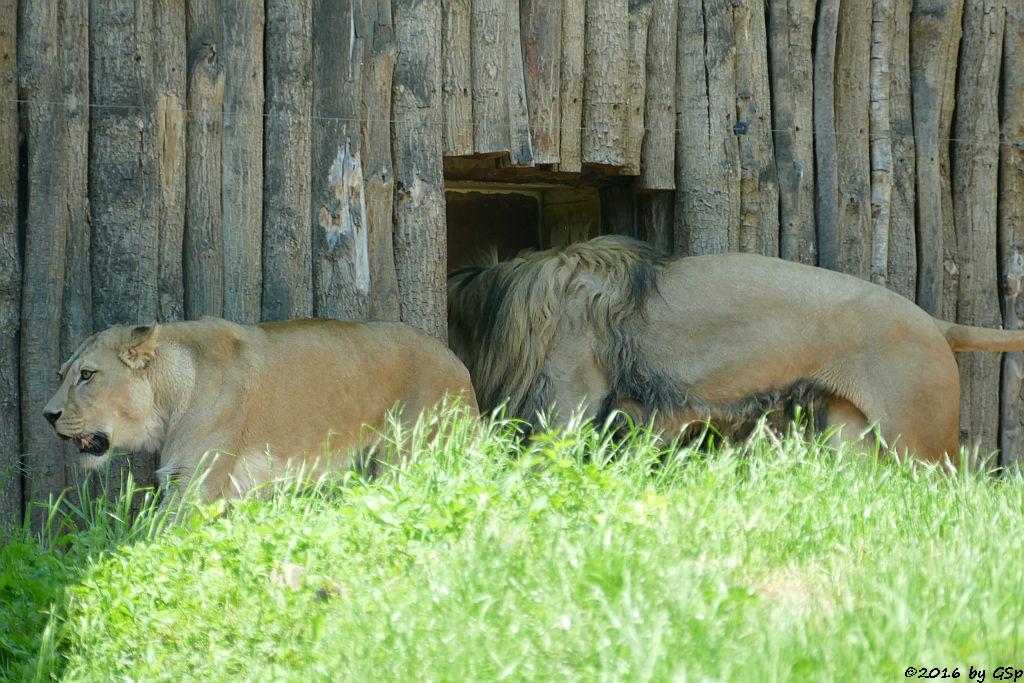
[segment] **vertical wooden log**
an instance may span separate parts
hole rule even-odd
[[[84,314],[91,317],[91,306],[79,296],[66,297],[64,284],[69,264],[68,249],[72,234],[88,243],[86,195],[88,120],[88,66],[87,4],[83,1],[28,0],[19,4],[19,27],[18,68],[22,98],[26,99],[24,125],[27,152],[26,223],[20,347],[20,371],[22,450],[25,454],[24,502],[45,501],[59,494],[71,482],[70,447],[59,446],[39,410],[56,388],[56,372],[60,366],[62,329],[74,331],[75,323],[66,314],[65,297],[84,307]],[[30,519],[33,531],[40,532],[46,519],[43,510],[32,508]],[[74,273],[82,278],[80,293],[88,293],[88,271]],[[71,258],[75,263],[87,257],[87,251]]]
[[[154,127],[156,122],[153,83],[155,29],[152,2],[130,0],[92,1],[90,19],[90,84],[92,101],[98,106],[90,110],[89,203],[92,234],[90,257],[93,300],[92,329],[103,329],[114,324],[140,324],[154,321],[158,314],[159,221],[156,213],[160,207],[150,200],[157,195],[157,150]]]
[[[1024,274],[1024,147],[1020,143],[1024,138],[1024,60],[1024,6],[1008,2],[1006,9],[1003,55],[1003,75],[1001,95],[1002,111],[998,205],[999,223],[999,249],[1002,255],[1003,326],[1007,329],[1021,329],[1024,325],[1024,301],[1020,301],[1019,295]],[[1024,454],[1024,437],[1022,433],[1022,408],[1021,393],[1024,376],[1024,351],[1004,354],[1002,370],[1000,437],[1000,465],[1019,472]]]
[[[766,28],[763,3],[754,0],[734,3],[733,8],[736,42],[736,117],[739,127],[737,139],[740,170],[740,249],[748,252],[779,256],[779,194],[772,136],[771,103],[767,57]]]
[[[184,289],[182,256],[186,200],[185,112],[186,100],[186,30],[185,7],[175,0],[157,0],[154,4],[154,56],[153,60],[155,108],[153,125],[156,166],[154,201],[158,238],[158,319],[165,321],[181,320],[184,316]]]
[[[508,49],[505,36],[508,26],[505,14],[507,0],[473,0],[471,7],[471,51],[473,134],[474,153],[486,155],[499,155],[507,153],[510,149],[507,87],[505,66]]]
[[[639,175],[641,168],[641,152],[644,135],[644,109],[646,98],[646,64],[648,32],[652,8],[649,0],[630,1],[628,19],[628,61],[627,114],[625,152],[625,164],[626,172],[631,175]]]
[[[557,164],[560,159],[559,153],[561,113],[560,105],[562,33],[562,0],[523,0],[520,7],[521,29],[533,157],[534,164]]]
[[[588,0],[585,9],[585,46],[583,104],[583,133],[581,143],[582,160],[584,164],[618,167],[626,167],[627,81],[629,77],[628,30],[628,0]]]
[[[393,17],[398,51],[393,80],[392,111],[392,130],[395,190],[395,256],[402,320],[443,340],[447,339],[446,280],[446,230],[444,211],[441,130],[434,120],[440,104],[441,73],[440,62],[441,21],[439,4],[424,0],[394,0]],[[474,104],[476,100],[476,80],[474,76]]]
[[[470,0],[442,0],[442,69],[443,73],[442,104],[445,124],[443,138],[443,148],[445,156],[457,156],[473,154],[473,137],[472,76],[470,47],[471,43],[470,22],[471,18]]]
[[[310,181],[312,90],[312,14],[310,5],[289,0],[269,0],[266,4],[266,119],[264,127],[264,191],[262,266],[263,277],[262,320],[271,321],[313,316],[312,281],[312,234]]]
[[[893,159],[891,137],[889,97],[891,88],[889,67],[891,62],[895,14],[891,0],[877,0],[873,5],[870,56],[870,112],[871,208],[872,240],[870,270],[870,281],[883,286],[887,285],[888,278],[890,223],[890,208],[892,191]]]
[[[582,142],[582,113],[584,70],[585,16],[585,3],[577,0],[562,0],[562,45],[561,60],[560,109],[561,126],[559,152],[559,170],[563,172],[579,172],[582,168],[581,146]]]
[[[678,25],[676,185],[676,220],[675,249],[681,253],[694,254],[734,251],[738,249],[739,175],[736,135],[733,129],[735,121],[735,50],[731,6],[722,0],[712,0],[704,4],[696,0],[687,0],[679,4]]]
[[[812,75],[814,71],[811,49],[814,23],[814,0],[789,0],[769,3],[768,28],[768,44],[771,78],[775,157],[779,195],[779,251],[782,258],[812,264],[817,263],[817,252],[814,204],[814,159]]]
[[[526,88],[520,24],[519,0],[506,0],[504,8],[505,26],[504,32],[506,63],[505,61],[507,89],[509,125],[509,163],[514,166],[528,166],[533,164],[533,156]]]
[[[893,162],[887,276],[887,286],[911,300],[915,299],[917,276],[915,184],[915,146],[911,100],[910,57],[910,22],[911,0],[894,0],[894,21],[889,66],[890,87],[889,110]]]
[[[955,248],[955,239],[950,246],[944,226],[947,219],[952,226],[952,218],[944,207],[949,201],[948,168],[948,149],[943,141],[949,139],[949,119],[952,109],[954,75],[959,43],[962,0],[915,0],[911,15],[910,58],[916,161],[918,236],[918,270],[917,303],[930,313],[942,317],[951,318],[954,312],[949,305],[949,282],[956,277],[955,258],[950,257],[949,247]]]
[[[836,47],[835,127],[837,136],[838,174],[838,270],[866,279],[870,276],[872,236],[870,214],[871,172],[869,139],[871,15],[873,3],[863,2],[844,3],[840,2]]]
[[[835,109],[835,83],[836,45],[839,15],[839,0],[822,0],[819,5],[815,44],[813,85],[816,177],[815,204],[819,265],[826,268],[839,269],[839,213],[838,198],[839,188]]]
[[[646,55],[646,88],[644,110],[645,132],[641,152],[641,169],[637,187],[642,190],[675,190],[675,132],[676,116],[675,105],[677,26],[678,8],[675,0],[654,0],[652,7],[652,20],[649,25]]]
[[[244,0],[219,0],[221,20],[224,27],[223,62],[225,68],[223,150],[223,235],[225,275],[224,317],[240,322],[256,322],[260,319],[261,277],[263,158],[263,38],[264,16],[263,4]]]
[[[968,0],[965,5],[956,98],[957,106],[952,176],[953,200],[960,274],[957,321],[966,324],[992,327],[1000,325],[996,250],[998,218],[999,122],[999,100],[1000,70],[1005,15],[1002,0]],[[961,375],[961,430],[969,434],[969,440],[961,440],[967,446],[979,446],[979,455],[986,458],[998,447],[998,406],[999,356],[991,353],[970,352],[957,357]]]
[[[19,133],[17,67],[17,0],[1,0],[0,5],[0,261],[6,265],[0,269],[0,544],[5,543],[22,519],[21,448],[18,331],[21,314],[21,293],[22,259],[19,244],[18,217]]]
[[[1024,446],[1024,438],[1021,427],[1021,393],[1024,376],[1024,352],[1017,351],[1004,354],[1002,359],[1000,393],[1000,422],[999,445],[1000,450],[999,465],[1011,472],[1020,472],[1021,451]],[[1022,327],[1018,304],[1024,273],[1024,255],[1018,250],[1013,250],[1004,261],[1004,269],[1002,277],[1002,308],[1005,320],[1004,329],[1020,330]]]
[[[369,248],[363,180],[361,138],[357,112],[360,95],[368,16],[359,2],[338,3],[327,0],[318,0],[313,8],[313,115],[317,122],[313,130],[312,198],[314,311],[317,316],[348,319],[369,317],[370,291]]]
[[[378,319],[399,320],[401,316],[393,239],[394,174],[391,153],[391,110],[392,82],[396,56],[396,48],[389,2],[382,2],[373,26],[370,54],[364,70],[360,110],[366,211],[369,231],[369,261],[372,287],[370,314]],[[466,118],[464,128],[471,130],[470,119]]]
[[[215,43],[208,37],[204,42],[199,42],[198,53],[192,54],[188,84],[187,153],[186,219],[183,254],[183,275],[185,283],[185,312],[188,319],[205,315],[222,316],[224,312],[224,266],[223,223],[221,199],[222,194],[223,106],[225,77]]]

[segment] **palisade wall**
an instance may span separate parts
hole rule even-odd
[[[629,178],[629,197],[603,194],[602,209],[617,232],[633,232],[677,253],[749,250],[842,270],[890,287],[946,319],[1019,328],[1024,267],[1024,0],[416,0],[96,0],[0,0],[0,473],[0,520],[16,522],[32,501],[47,499],[82,479],[40,415],[61,361],[92,331],[114,324],[220,315],[240,322],[306,316],[398,318],[445,337],[445,177],[558,185]],[[1020,454],[1022,355],[963,354],[962,361],[964,440],[1014,463]],[[105,485],[115,490],[128,466],[142,482],[152,481],[152,457],[117,460]]]

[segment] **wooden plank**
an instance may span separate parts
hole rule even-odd
[[[223,63],[225,70],[223,148],[223,238],[225,275],[224,317],[239,322],[257,322],[260,317],[262,272],[263,108],[263,38],[264,16],[263,4],[244,0],[219,0],[221,20],[224,27]]]
[[[917,276],[916,202],[915,145],[911,99],[910,56],[910,24],[911,0],[895,0],[893,33],[889,64],[890,89],[889,104],[890,130],[893,160],[887,276],[886,285],[911,300],[915,299]]]
[[[637,185],[639,190],[675,190],[675,145],[676,107],[675,88],[676,83],[677,5],[676,0],[654,0],[652,7],[652,20],[649,25],[646,55],[646,88],[644,109],[645,131],[641,153],[641,170]]]
[[[143,324],[155,320],[158,314],[159,223],[156,212],[161,208],[149,200],[157,193],[157,146],[154,139],[156,121],[153,82],[155,29],[152,3],[132,0],[93,3],[89,26],[91,67],[89,73],[92,102],[99,105],[90,112],[89,203],[92,232],[90,256],[93,316],[91,329],[103,329],[114,324]]]
[[[628,7],[627,0],[588,0],[585,9],[585,47],[581,154],[583,163],[620,168],[627,166],[626,150],[628,114],[626,104],[628,100],[626,86],[629,76]]]
[[[473,154],[473,115],[470,22],[471,24],[470,0],[442,0],[442,104],[444,119],[443,150],[447,157]]]
[[[838,166],[838,269],[865,279],[869,279],[871,258],[870,186],[871,172],[869,136],[871,13],[872,4],[865,2],[844,3],[840,2],[836,44],[835,101],[835,123]]]
[[[393,125],[392,130],[395,188],[394,247],[402,320],[445,341],[447,337],[446,272],[446,227],[444,217],[444,202],[441,135],[439,127],[429,125],[440,105],[441,69],[440,64],[441,20],[439,4],[423,0],[395,0],[392,7],[397,45],[401,45],[394,71],[392,98]],[[476,65],[474,56],[474,104],[476,100]],[[479,143],[474,127],[474,143]]]
[[[676,178],[677,184],[675,213],[677,229],[674,238],[675,249],[681,253],[694,254],[734,251],[738,249],[739,179],[737,142],[733,127],[735,120],[735,50],[731,6],[723,0],[712,0],[704,5],[696,0],[687,0],[679,5],[678,25],[677,104]]]
[[[187,141],[186,146],[187,185],[186,190],[186,217],[183,254],[183,275],[185,283],[185,313],[189,319],[205,315],[224,316],[224,256],[222,203],[223,106],[225,74],[213,41],[200,43],[202,51],[191,58],[187,100],[189,113],[186,124]]]
[[[533,157],[534,164],[557,164],[560,159],[559,152],[561,112],[560,105],[562,33],[562,0],[523,0],[520,7],[521,32]]]
[[[373,23],[373,37],[363,81],[360,110],[362,119],[361,128],[366,212],[368,225],[369,263],[371,278],[371,315],[377,319],[399,320],[401,315],[393,240],[394,175],[391,151],[391,112],[392,82],[397,50],[389,2],[384,0]]]
[[[313,9],[313,106],[314,121],[312,151],[313,290],[315,316],[353,319],[368,317],[370,301],[369,251],[362,169],[362,155],[358,105],[363,81],[360,66],[364,61],[365,37],[369,29],[368,16],[359,2],[338,3],[327,0],[318,0]]]
[[[175,0],[158,0],[154,3],[154,56],[153,60],[155,105],[153,131],[156,161],[153,198],[158,234],[158,318],[162,321],[181,320],[184,316],[184,288],[182,254],[185,222],[186,188],[185,106],[186,102],[186,29],[185,6]]]
[[[505,63],[509,126],[509,163],[514,166],[533,166],[533,155],[522,46],[520,22],[519,0],[506,0],[504,8],[505,28],[503,33],[506,51],[506,59]]]
[[[264,190],[262,267],[263,279],[261,316],[265,322],[313,316],[311,186],[312,45],[312,12],[310,4],[287,0],[268,0],[266,4],[266,118],[264,128]]]
[[[740,187],[739,238],[741,251],[773,256],[779,255],[779,192],[773,147],[771,101],[769,82],[764,4],[756,1],[733,3],[733,9],[736,43],[736,116],[740,133],[737,137]]]
[[[961,0],[915,0],[911,14],[910,57],[914,127],[916,142],[917,210],[919,243],[917,303],[929,313],[949,319],[954,313],[949,305],[951,282],[956,275],[955,257],[950,257],[950,246],[955,250],[955,238],[951,245],[944,226],[946,219],[952,226],[952,218],[944,207],[949,201],[948,152],[943,141],[949,139],[949,122],[952,111],[952,81],[946,81],[951,68],[955,68],[960,35],[960,21],[963,9]]]
[[[6,266],[0,269],[0,546],[10,538],[10,533],[21,524],[23,507],[20,467],[21,442],[18,332],[21,315],[21,294],[22,262],[19,244],[19,225],[18,176],[20,167],[18,98],[17,67],[17,38],[16,33],[18,4],[16,0],[0,0],[0,259]]]
[[[506,78],[506,62],[508,57],[506,8],[508,0],[473,0],[471,8],[471,59],[472,81],[473,135],[474,152],[478,154],[495,155],[508,153],[511,146],[508,109],[509,103]]]
[[[956,95],[955,153],[952,170],[952,190],[960,276],[957,311],[958,323],[996,328],[1002,321],[999,311],[996,248],[998,226],[999,102],[1000,70],[1005,14],[1002,0],[970,0],[964,4],[963,35]],[[998,447],[999,397],[999,356],[991,353],[971,352],[957,355],[961,381],[960,407],[961,429],[971,436],[963,445],[979,448],[978,455],[985,459]]]
[[[769,3],[768,28],[769,63],[771,74],[775,158],[779,192],[779,251],[782,258],[812,264],[817,264],[817,248],[814,198],[813,73],[812,47],[814,31],[815,0],[789,0]]]
[[[585,3],[574,0],[563,0],[562,9],[562,37],[560,99],[560,111],[561,125],[559,151],[559,171],[571,173],[580,172],[582,168],[581,146],[582,142],[582,113],[584,69],[585,16],[584,11]]]
[[[999,179],[998,230],[999,248],[1002,255],[1003,325],[1005,329],[1021,329],[1024,325],[1024,303],[1019,297],[1024,276],[1024,146],[1012,143],[1024,140],[1024,61],[1024,5],[1008,3],[1006,9],[1003,56],[1003,77],[1001,95],[1002,112]],[[1024,351],[1004,354],[1001,377],[1000,465],[1012,471],[1020,471],[1024,448],[1021,393],[1024,376]]]
[[[639,175],[641,170],[641,153],[644,135],[644,110],[646,99],[646,66],[648,31],[652,10],[650,0],[630,1],[628,19],[628,61],[627,114],[625,149],[626,172],[631,175]]]
[[[88,76],[87,5],[83,2],[58,2],[54,0],[29,0],[19,3],[18,67],[22,97],[26,100],[23,122],[26,140],[26,193],[20,360],[21,417],[25,504],[55,498],[74,479],[69,465],[72,448],[58,444],[39,411],[56,388],[62,352],[62,339],[76,335],[82,318],[91,317],[91,303],[83,298],[88,294],[87,248],[69,259],[68,248],[89,242],[86,197],[88,122]],[[43,531],[46,515],[43,509],[34,506],[29,517],[33,533]],[[69,270],[82,279],[75,284],[81,291],[66,295],[64,284]],[[68,315],[65,298],[84,308],[76,319]],[[83,274],[79,264],[87,263]]]
[[[838,153],[837,148],[835,110],[835,82],[836,44],[839,15],[839,0],[822,0],[819,6],[815,44],[813,81],[814,99],[815,162],[816,168],[815,207],[819,265],[826,268],[839,269]]]
[[[895,23],[894,3],[890,0],[877,0],[873,5],[870,54],[870,105],[869,114],[871,179],[870,177],[872,239],[870,269],[870,278],[873,283],[886,286],[888,278],[890,231],[890,209],[892,193],[893,161],[891,128],[890,123],[890,71]]]

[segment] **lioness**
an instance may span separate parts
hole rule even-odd
[[[449,277],[449,341],[469,368],[482,409],[490,410],[505,401],[509,415],[534,422],[539,411],[554,409],[556,423],[577,407],[600,421],[614,408],[671,433],[703,419],[731,433],[736,425],[752,425],[763,411],[800,404],[817,406],[842,439],[855,440],[876,422],[886,443],[924,460],[958,462],[959,373],[952,351],[1024,351],[1024,332],[992,330],[953,324],[935,318],[902,296],[852,276],[749,253],[672,258],[636,240],[609,236],[555,250],[524,254],[508,261],[458,270]]]
[[[311,473],[351,467],[362,450],[373,445],[390,411],[398,405],[403,423],[414,422],[422,411],[431,409],[448,396],[459,396],[475,413],[476,401],[467,370],[442,343],[401,323],[304,320],[244,326],[213,317],[192,321],[139,327],[115,326],[88,338],[61,368],[62,384],[43,411],[58,436],[71,440],[95,467],[106,461],[111,448],[159,452],[158,482],[163,486],[170,480],[186,487],[204,456],[215,459],[199,490],[203,501],[237,497],[303,463]]]

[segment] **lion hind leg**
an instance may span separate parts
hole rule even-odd
[[[866,452],[873,451],[876,445],[876,439],[874,431],[865,414],[850,401],[838,396],[832,396],[826,400],[826,430],[829,445],[838,448],[844,443],[852,443],[857,451]]]

